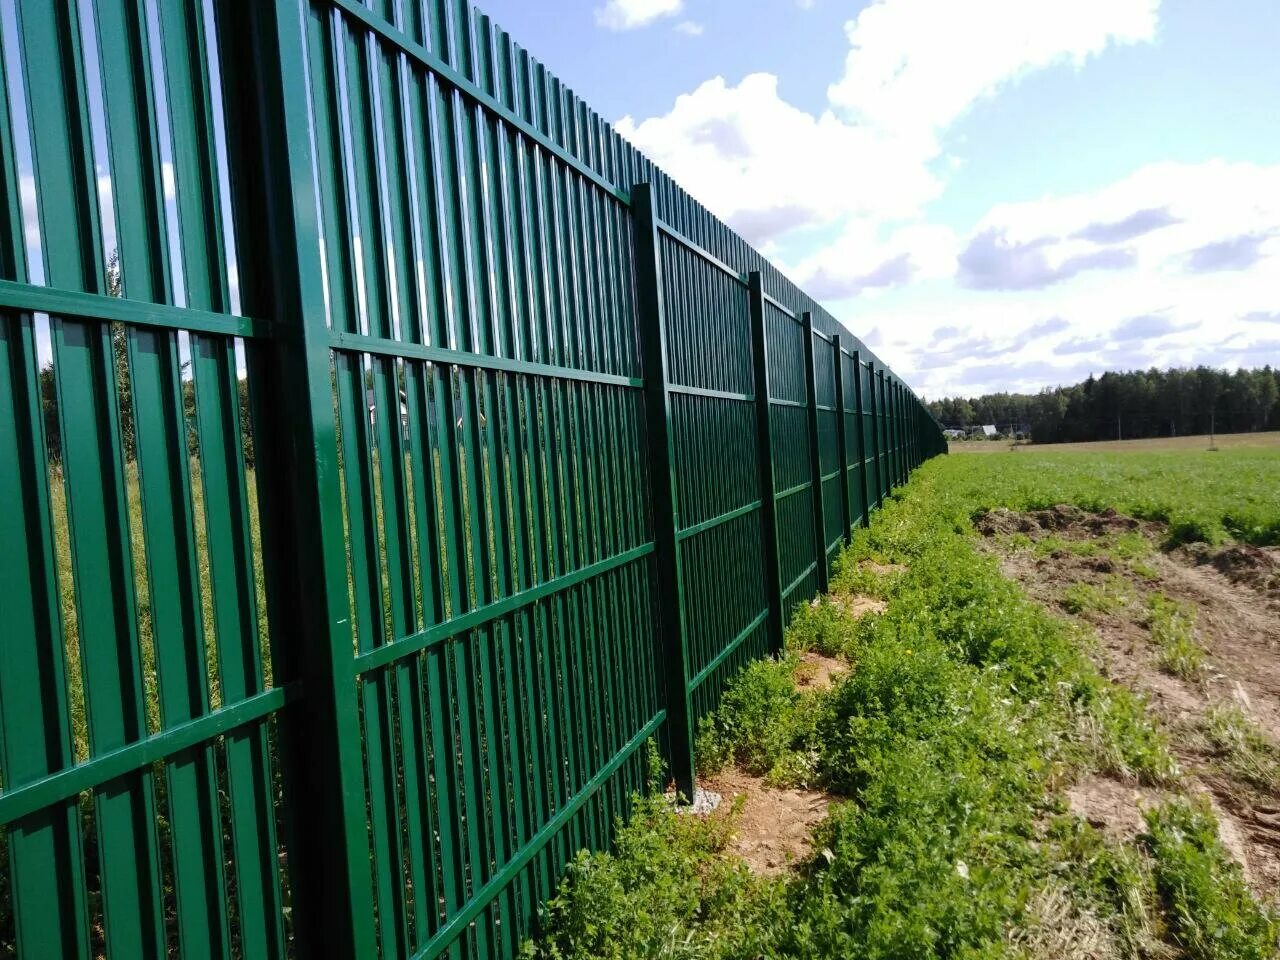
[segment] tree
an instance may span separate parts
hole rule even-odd
[[[965,428],[975,424],[995,423],[1002,429],[1018,429],[1029,422],[1033,441],[1043,443],[1185,435],[1199,433],[1280,429],[1280,372],[1269,366],[1259,370],[1227,372],[1204,366],[1190,369],[1107,372],[1074,385],[1047,389],[1036,395],[997,393],[971,398],[942,398],[928,407],[945,427]]]

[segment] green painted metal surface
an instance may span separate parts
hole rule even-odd
[[[0,498],[19,505],[0,519],[0,957],[512,957],[577,849],[604,847],[647,779],[645,743],[658,743],[680,790],[693,787],[693,734],[737,669],[779,648],[789,612],[824,587],[835,552],[920,462],[944,450],[936,423],[872,352],[636,151],[517,44],[462,0],[29,0],[0,4]]]

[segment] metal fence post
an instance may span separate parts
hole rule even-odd
[[[890,399],[890,424],[892,443],[892,485],[895,487],[901,484],[902,478],[900,453],[901,455],[900,417],[898,387],[896,381],[891,379],[888,383]]]
[[[906,408],[905,424],[907,437],[907,464],[909,472],[916,467],[915,457],[916,442],[915,442],[916,422],[911,396],[904,396]]]
[[[869,526],[871,506],[869,496],[869,486],[867,462],[867,437],[865,427],[863,379],[864,367],[861,357],[861,350],[853,351],[853,356],[855,375],[854,380],[856,416],[855,420],[858,432],[858,445],[860,460],[860,468],[859,472],[862,497],[862,526]]]
[[[651,184],[638,184],[632,192],[638,313],[643,367],[651,502],[653,511],[655,551],[657,623],[663,656],[666,685],[667,719],[671,772],[679,793],[692,800],[694,794],[695,768],[691,714],[689,703],[684,603],[681,587],[680,557],[672,434],[662,268],[657,216]]]
[[[881,411],[880,428],[883,440],[882,445],[882,475],[881,502],[882,507],[892,487],[892,455],[891,412],[887,379],[883,370],[878,372],[879,382],[879,393],[881,404]]]
[[[889,438],[889,488],[893,489],[899,484],[898,455],[897,420],[896,385],[890,377],[886,377],[885,384],[887,399],[886,405],[888,413],[887,427]]]
[[[760,482],[762,549],[766,598],[769,612],[768,635],[774,651],[781,651],[783,644],[784,618],[776,514],[776,493],[773,464],[770,396],[768,378],[768,338],[765,317],[762,273],[756,271],[749,274],[749,307],[752,341],[757,437],[757,454]]]
[[[851,542],[851,508],[849,500],[846,428],[845,396],[843,370],[843,355],[840,336],[836,334],[832,343],[835,359],[835,405],[837,410],[839,471],[841,497],[843,538],[846,543]]]
[[[901,448],[901,468],[904,484],[908,477],[910,469],[910,424],[906,390],[903,384],[899,383],[900,444]]]
[[[892,385],[897,395],[897,476],[901,485],[906,483],[906,432],[906,395],[902,388],[902,384],[895,380]]]
[[[888,415],[886,427],[888,432],[889,454],[888,464],[889,478],[888,489],[893,490],[899,483],[899,477],[898,470],[896,388],[891,376],[887,374],[885,378],[886,404]]]
[[[914,470],[916,466],[916,436],[917,422],[913,406],[908,397],[907,422],[908,446],[908,466],[909,470]]]
[[[883,507],[888,485],[888,454],[886,448],[888,441],[886,422],[884,379],[883,371],[876,370],[873,363],[871,370],[871,386],[873,410],[873,427],[876,439],[877,508]]]
[[[824,504],[816,391],[816,379],[813,314],[807,311],[802,314],[802,322],[805,335],[805,363],[806,395],[811,477],[813,485],[814,527],[816,543],[816,575],[818,592],[827,592],[829,575],[826,551]]]
[[[377,952],[367,830],[360,715],[351,663],[353,653],[329,343],[314,205],[302,36],[294,0],[231,7],[228,34],[246,38],[236,69],[224,71],[229,101],[255,105],[249,120],[232,130],[232,169],[240,189],[238,222],[242,223],[241,283],[246,310],[272,321],[273,338],[250,351],[251,379],[260,388],[254,402],[264,555],[277,674],[301,677],[305,696],[282,715],[281,761],[286,789],[286,827],[291,837],[290,864],[299,955],[372,956]]]

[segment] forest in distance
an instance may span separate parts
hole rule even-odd
[[[971,398],[951,397],[928,402],[928,409],[945,429],[963,429],[992,424],[1003,434],[1026,435],[1035,443],[1079,442],[1280,430],[1280,369],[1267,365],[1260,369],[1228,371],[1205,367],[1105,373],[1071,386],[1047,388],[1036,394],[996,393]]]

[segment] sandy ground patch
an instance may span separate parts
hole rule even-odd
[[[860,594],[833,593],[828,596],[829,601],[851,618],[856,619],[868,614],[881,614],[887,609],[887,603],[879,599]]]
[[[864,569],[880,576],[887,576],[905,573],[907,569],[906,565],[890,563],[879,563],[869,560],[864,560],[858,564],[859,569]]]
[[[799,664],[796,671],[796,686],[803,690],[826,690],[831,688],[838,677],[849,670],[849,664],[843,660],[823,655],[815,651],[805,651],[799,655]]]
[[[1168,799],[1170,795],[1167,791],[1125,783],[1102,775],[1089,775],[1066,790],[1066,795],[1071,811],[1094,827],[1118,842],[1131,842],[1145,830],[1143,811]]]
[[[801,789],[771,787],[763,779],[734,768],[727,769],[701,782],[703,788],[720,794],[723,799],[721,810],[730,810],[736,798],[741,797],[742,806],[726,851],[742,857],[753,872],[762,875],[775,875],[786,871],[811,853],[810,837],[813,827],[825,817],[833,798],[824,793]]]

